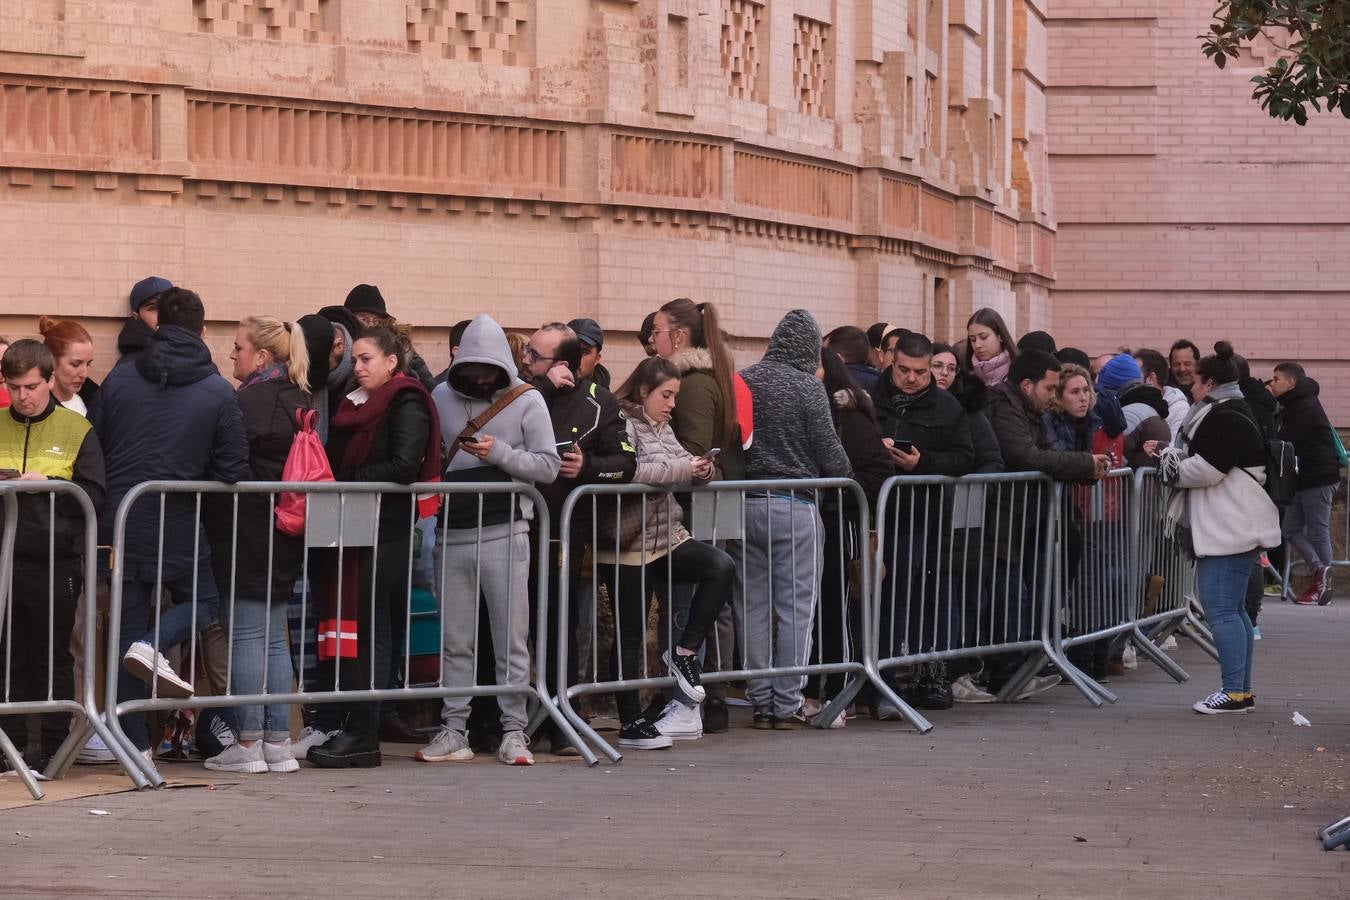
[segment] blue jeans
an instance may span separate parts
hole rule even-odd
[[[119,660],[134,642],[143,641],[155,647],[154,608],[159,598],[155,596],[156,584],[154,580],[124,579],[122,583],[122,613],[119,635]],[[164,578],[160,584],[169,594],[174,606],[161,610],[157,650],[164,652],[193,638],[193,573],[192,569],[176,578]],[[196,567],[196,632],[200,633],[216,620],[218,594],[209,563],[203,560]],[[149,685],[122,667],[118,674],[118,700],[122,702],[149,698]],[[148,749],[149,745],[143,713],[132,713],[121,717],[123,729],[139,751]],[[188,675],[187,680],[192,681],[191,673],[179,673]]]
[[[235,597],[232,612],[228,604],[221,607],[221,622],[232,641],[230,687],[231,693],[280,695],[290,691],[292,683],[292,665],[289,650],[286,603]],[[270,742],[282,742],[289,738],[289,705],[284,703],[241,705],[238,710],[240,739],[248,741],[264,739]]]
[[[1253,627],[1245,607],[1248,579],[1260,552],[1255,550],[1240,554],[1199,558],[1196,563],[1196,589],[1219,653],[1222,679],[1222,690],[1237,693],[1251,692],[1253,647]]]

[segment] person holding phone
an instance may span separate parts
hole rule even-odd
[[[957,477],[975,472],[976,455],[968,416],[961,402],[936,384],[933,373],[933,344],[926,336],[912,332],[902,335],[896,344],[889,368],[883,372],[872,393],[879,429],[896,475],[937,475]],[[935,592],[938,536],[944,521],[942,511],[951,501],[939,488],[917,487],[895,491],[886,509],[877,510],[878,519],[885,518],[888,535],[883,551],[887,572],[886,596],[894,601],[883,604],[881,616],[882,656],[898,655],[906,645],[910,651],[949,648],[952,634],[961,634],[958,625],[937,635],[936,622],[959,622],[959,610],[938,610],[940,599]],[[920,665],[913,682],[895,686],[906,701],[925,710],[946,709],[953,705],[950,676],[945,662]],[[874,711],[883,720],[900,720],[900,709],[883,702]]]
[[[703,726],[699,706],[705,697],[698,654],[713,623],[730,598],[735,569],[732,559],[717,547],[694,540],[683,525],[683,511],[672,493],[656,493],[599,507],[595,560],[616,612],[618,660],[610,663],[616,679],[645,677],[641,652],[646,630],[648,601],[653,593],[667,602],[670,585],[689,585],[693,590],[689,615],[663,659],[683,695],[694,703],[672,700],[659,720],[651,723],[644,717],[637,691],[615,692],[621,727],[618,744],[638,750],[670,747],[672,739],[691,740],[702,738]],[[700,484],[710,481],[715,468],[708,454],[694,456],[680,443],[670,423],[681,385],[680,370],[673,362],[655,356],[640,363],[616,395],[623,407],[628,438],[637,450],[635,481],[656,486]]]

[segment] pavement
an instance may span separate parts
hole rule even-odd
[[[79,895],[232,898],[286,894],[342,897],[1135,898],[1325,898],[1350,896],[1350,852],[1323,852],[1314,831],[1349,812],[1350,706],[1343,691],[1350,602],[1321,609],[1267,603],[1256,665],[1257,713],[1203,718],[1188,707],[1218,686],[1217,666],[1184,641],[1176,655],[1193,679],[1179,686],[1148,665],[1110,683],[1120,702],[1094,710],[1067,686],[1015,705],[968,706],[933,714],[936,730],[922,737],[900,725],[853,718],[842,731],[754,732],[743,714],[728,733],[588,769],[578,761],[545,757],[532,769],[502,767],[491,758],[433,766],[393,757],[380,769],[239,777],[216,787],[122,793],[0,811],[0,893],[7,897]],[[1295,710],[1310,719],[1311,728],[1292,724]]]

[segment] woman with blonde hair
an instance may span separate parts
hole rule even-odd
[[[265,493],[207,494],[203,517],[212,551],[213,572],[221,592],[220,624],[231,637],[231,692],[237,694],[285,694],[291,690],[292,672],[287,632],[286,608],[303,565],[303,540],[277,530],[273,510],[274,496]],[[298,425],[298,414],[309,413],[309,356],[303,331],[297,324],[269,316],[249,316],[239,323],[232,350],[233,376],[240,384],[237,396],[249,441],[249,468],[243,481],[280,481]],[[205,762],[206,769],[239,773],[294,772],[299,768],[290,745],[288,704],[246,705],[239,708],[239,740]]]

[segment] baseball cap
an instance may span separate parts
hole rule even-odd
[[[144,303],[173,288],[173,283],[161,276],[149,276],[137,282],[131,290],[129,297],[131,312],[136,313]]]
[[[587,349],[599,347],[603,347],[604,337],[602,328],[595,320],[588,318],[578,318],[566,323],[574,331],[583,347]]]

